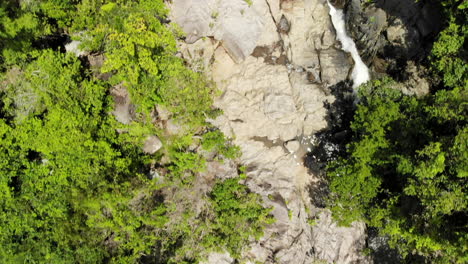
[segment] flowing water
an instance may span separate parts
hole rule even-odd
[[[353,88],[357,88],[358,86],[370,80],[369,70],[362,60],[358,52],[355,44],[353,40],[348,36],[346,32],[344,18],[344,14],[342,10],[338,10],[332,5],[328,2],[330,9],[329,13],[331,17],[332,23],[336,31],[337,39],[341,42],[342,46],[342,50],[350,53],[353,59],[355,64],[352,73],[353,84]]]

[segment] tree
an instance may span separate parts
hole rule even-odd
[[[192,263],[202,260],[211,250],[221,250],[220,245],[237,257],[249,238],[257,237],[269,221],[268,210],[260,206],[260,197],[250,192],[235,179],[218,183],[213,194],[209,188],[199,198],[205,206],[201,212],[195,212],[191,195],[196,189],[194,178],[204,169],[205,159],[197,150],[204,148],[230,158],[237,158],[238,150],[218,131],[211,131],[205,120],[219,112],[212,108],[212,98],[215,88],[204,76],[187,68],[184,61],[176,56],[176,38],[181,35],[176,26],[166,24],[167,11],[162,1],[92,0],[74,1],[45,0],[41,1],[9,1],[0,3],[0,49],[2,53],[0,74],[0,263],[140,263]],[[103,53],[106,59],[101,71],[111,74],[110,80],[101,80],[92,75],[83,58],[49,49],[48,38],[54,35],[81,33],[85,47],[90,51]],[[129,89],[132,101],[137,107],[137,118],[130,124],[119,124],[111,114],[113,103],[108,91],[117,84],[123,84]],[[167,135],[155,123],[150,114],[157,103],[172,112],[170,117],[187,127],[176,136]],[[163,143],[162,149],[151,156],[142,152],[141,146],[147,135],[157,135]],[[152,180],[149,173],[150,165],[162,174]],[[235,223],[244,231],[240,235],[230,230]],[[220,206],[224,199],[232,199],[230,206]],[[57,46],[64,46],[62,39]]]
[[[468,27],[466,24],[468,17],[468,12],[466,12],[468,5],[466,1],[450,0],[446,0],[442,2],[448,23],[447,27],[440,33],[436,42],[434,43],[432,51],[432,64],[436,72],[440,74],[446,87],[462,87],[468,90],[468,84],[467,80],[468,76],[467,56],[465,46],[466,48],[465,40],[468,33]]]
[[[392,80],[375,81],[361,88],[360,99],[351,127],[355,136],[348,146],[348,155],[330,164],[327,172],[332,193],[329,204],[336,218],[344,225],[356,220],[364,220],[371,226],[379,228],[381,233],[389,236],[391,245],[398,248],[403,255],[412,254],[422,255],[435,262],[446,263],[450,262],[462,263],[467,260],[464,252],[468,243],[467,227],[465,220],[468,215],[468,178],[467,118],[468,110],[468,90],[457,88],[450,91],[442,90],[433,95],[420,99],[405,95],[392,87],[396,84]]]

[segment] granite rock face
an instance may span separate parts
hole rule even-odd
[[[246,263],[312,263],[319,260],[341,263],[366,263],[367,259],[359,254],[366,236],[364,225],[358,223],[350,228],[337,227],[331,220],[328,212],[314,206],[311,201],[310,186],[319,181],[318,177],[310,173],[303,163],[303,157],[313,142],[312,135],[327,126],[325,102],[334,102],[334,97],[329,92],[330,86],[347,80],[352,64],[348,55],[340,50],[328,12],[327,2],[323,0],[253,0],[251,6],[245,0],[178,0],[170,4],[172,20],[178,23],[188,35],[180,45],[181,56],[188,60],[196,71],[205,71],[223,93],[215,100],[215,105],[223,110],[223,114],[211,122],[232,138],[242,151],[241,163],[247,167],[246,185],[253,191],[261,195],[265,206],[272,207],[276,222],[267,228],[263,237],[250,245],[242,255]],[[235,261],[222,254],[212,253],[207,263],[231,263]],[[222,178],[230,174],[222,172],[214,176]],[[213,168],[209,175],[217,174]]]

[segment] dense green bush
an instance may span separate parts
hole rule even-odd
[[[1,1],[0,6],[0,173],[0,263],[140,263],[194,263],[204,258],[210,250],[227,250],[237,257],[250,238],[257,237],[269,221],[268,210],[261,207],[259,196],[249,192],[237,179],[218,183],[212,195],[196,195],[195,179],[204,170],[206,159],[196,151],[200,144],[228,158],[235,158],[239,152],[219,131],[205,134],[201,140],[196,135],[209,127],[204,120],[220,112],[212,108],[212,97],[216,88],[200,74],[190,71],[176,54],[176,39],[182,35],[176,26],[165,23],[167,12],[162,1],[91,0],[75,1],[44,0],[40,1]],[[64,42],[52,43],[51,39],[60,40],[66,34],[74,34],[83,41],[83,48],[93,53],[103,53],[106,59],[100,71],[111,76],[108,80],[98,79],[81,59],[60,52]],[[129,89],[132,102],[137,108],[135,121],[127,125],[118,123],[111,114],[113,105],[109,90],[118,83]],[[157,103],[170,111],[172,120],[182,125],[179,135],[169,136],[150,115]],[[147,155],[140,150],[146,136],[155,134],[163,141],[163,147],[157,154]],[[230,199],[241,203],[224,206],[223,199]],[[148,172],[151,167],[159,170],[151,180]],[[196,212],[194,208],[197,203],[203,205],[202,213]],[[229,229],[236,226],[244,232],[240,235]]]
[[[211,201],[215,215],[213,222],[210,227],[213,231],[205,240],[205,244],[220,250],[227,249],[232,256],[239,257],[240,250],[248,244],[249,239],[255,238],[259,239],[263,234],[263,229],[265,225],[273,223],[274,219],[269,214],[270,210],[262,207],[259,195],[249,192],[246,186],[239,183],[239,178],[232,178],[217,183],[213,188],[211,195]]]
[[[379,228],[381,233],[390,237],[390,245],[398,248],[403,255],[412,254],[424,255],[430,261],[441,263],[463,263],[467,261],[466,253],[468,242],[468,231],[465,220],[468,215],[468,153],[467,142],[468,90],[457,88],[450,91],[443,90],[422,99],[404,95],[393,87],[395,83],[390,80],[372,82],[361,89],[359,94],[360,100],[351,127],[353,131],[353,140],[348,146],[348,155],[330,164],[327,170],[332,193],[329,203],[336,219],[344,225],[356,220],[364,220],[371,226]]]
[[[206,150],[211,151],[215,150],[220,154],[227,158],[232,159],[239,157],[240,153],[240,147],[227,144],[226,143],[227,140],[222,132],[218,130],[213,130],[215,131],[210,131],[204,134],[201,142],[201,146]]]

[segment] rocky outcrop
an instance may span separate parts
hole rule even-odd
[[[356,42],[362,56],[365,61],[370,62],[379,53],[388,57],[401,58],[416,60],[421,59],[426,56],[432,42],[427,40],[432,38],[437,34],[441,27],[441,8],[433,1],[396,0],[376,0],[371,3],[365,0],[349,0],[346,6],[346,15],[348,31]]]
[[[250,7],[245,0],[178,0],[171,4],[172,17],[187,33],[186,41],[180,44],[181,56],[190,61],[195,70],[203,69],[216,83],[222,94],[216,100],[215,105],[223,110],[223,114],[211,122],[218,127],[227,135],[233,137],[235,142],[242,150],[241,163],[247,167],[246,185],[253,191],[262,195],[265,205],[273,208],[272,213],[277,221],[266,229],[264,237],[257,242],[253,242],[243,256],[248,263],[312,263],[320,258],[328,262],[355,263],[367,261],[359,253],[363,246],[365,231],[361,223],[351,228],[336,227],[326,213],[312,203],[309,189],[320,180],[303,165],[303,156],[310,150],[312,135],[327,127],[325,102],[334,102],[334,96],[330,94],[330,86],[348,79],[352,63],[348,55],[340,50],[328,13],[329,9],[325,0],[263,0],[253,1]],[[208,259],[208,263],[217,263],[219,257],[225,262],[224,256],[214,255]],[[224,178],[225,172],[215,176]]]
[[[353,223],[351,227],[339,227],[332,219],[331,214],[327,211],[325,211],[320,214],[319,218],[320,224],[313,228],[312,237],[314,253],[318,258],[330,261],[334,263],[366,263],[367,261],[365,257],[356,258],[360,254],[355,250],[365,248],[366,241],[365,237],[359,235],[365,232],[365,225],[362,223]]]
[[[388,75],[405,85],[403,91],[411,94],[422,95],[428,93],[427,67],[425,59],[430,52],[434,38],[440,30],[442,25],[442,17],[440,4],[435,1],[391,0],[376,0],[371,3],[366,0],[348,0],[345,6],[347,30],[355,41],[362,58],[371,68],[375,77],[380,77],[384,75]]]

